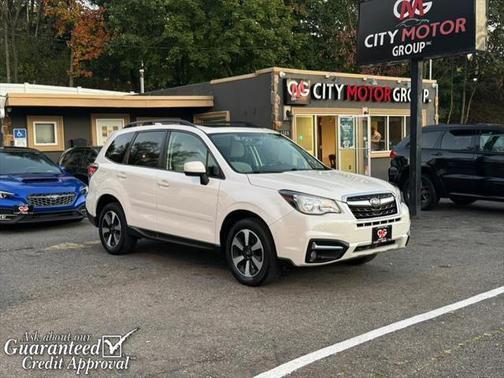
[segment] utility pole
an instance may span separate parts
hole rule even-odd
[[[410,123],[410,180],[409,190],[410,204],[409,202],[410,212],[412,217],[419,216],[421,209],[421,184],[422,134],[422,130],[423,82],[423,59],[411,59],[411,99],[410,110],[411,114]]]
[[[140,93],[144,93],[145,92],[144,83],[144,71],[145,73],[143,62],[142,60],[142,64],[141,67],[139,71],[140,75]]]

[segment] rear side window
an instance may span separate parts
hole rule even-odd
[[[128,162],[129,165],[141,166],[154,168],[159,167],[161,148],[163,144],[165,135],[165,131],[152,131],[150,132],[140,132],[135,139],[130,151]]]
[[[435,132],[431,132],[423,133],[422,138],[422,148],[431,149],[435,148],[436,145],[442,133],[441,131],[433,131]]]
[[[504,153],[504,131],[483,131],[480,137],[480,150],[485,153]]]
[[[121,134],[116,137],[107,150],[105,156],[110,160],[117,163],[122,163],[126,152],[131,142],[132,138],[134,134],[132,133],[127,133],[125,134]]]
[[[441,145],[441,149],[447,150],[468,151],[474,149],[473,142],[474,131],[470,130],[450,130],[445,133],[442,140]]]

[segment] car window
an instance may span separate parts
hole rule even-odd
[[[487,153],[504,153],[504,131],[484,131],[480,137],[480,151]]]
[[[324,170],[329,169],[308,153],[290,140],[278,134],[270,133],[256,133],[220,133],[212,135],[210,137],[223,156],[234,170],[240,173],[277,173],[289,171],[312,170]]]
[[[136,137],[132,145],[129,156],[128,163],[130,165],[149,167],[156,168],[154,167],[159,167],[161,149],[166,133],[165,131],[150,131],[146,132],[140,132]]]
[[[82,150],[72,150],[74,151],[69,151],[65,157],[63,162],[62,163],[63,166],[68,167],[75,167],[79,165],[81,156],[82,156]]]
[[[431,149],[435,147],[437,142],[442,134],[442,132],[440,131],[436,131],[432,132],[427,132],[422,134],[422,148]]]
[[[204,142],[196,136],[188,133],[174,131],[170,135],[170,139],[168,145],[167,154],[166,169],[175,172],[184,172],[184,163],[194,161],[201,161],[207,168],[208,174],[212,177],[216,177],[220,175],[220,170],[215,160]]]
[[[108,148],[105,155],[108,159],[114,162],[118,163],[122,163],[126,152],[130,144],[134,134],[132,133],[127,133],[125,134],[121,134],[117,136]]]
[[[85,166],[89,166],[91,164],[95,161],[98,154],[98,151],[92,149],[88,151],[87,151],[86,155],[85,155],[83,160]]]
[[[473,142],[474,131],[470,130],[448,130],[444,135],[441,144],[441,149],[447,150],[468,151],[474,149]]]

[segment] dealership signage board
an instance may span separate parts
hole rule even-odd
[[[314,101],[337,101],[360,102],[397,103],[409,103],[411,100],[411,89],[403,86],[394,87],[386,85],[358,85],[340,84],[332,82],[312,82],[308,80],[294,78],[284,80],[284,101],[285,105],[307,105]],[[429,102],[430,93],[428,89],[423,89],[423,103]]]
[[[429,58],[472,53],[478,50],[485,50],[487,34],[487,9],[486,0],[363,0],[360,4],[358,42],[358,62],[362,65],[369,65],[413,59]]]

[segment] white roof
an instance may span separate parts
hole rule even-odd
[[[123,96],[131,93],[125,92],[103,90],[86,88],[78,87],[71,87],[55,86],[35,84],[26,83],[22,84],[0,83],[0,96],[4,96],[9,93],[36,93],[59,94],[77,94],[114,95]]]

